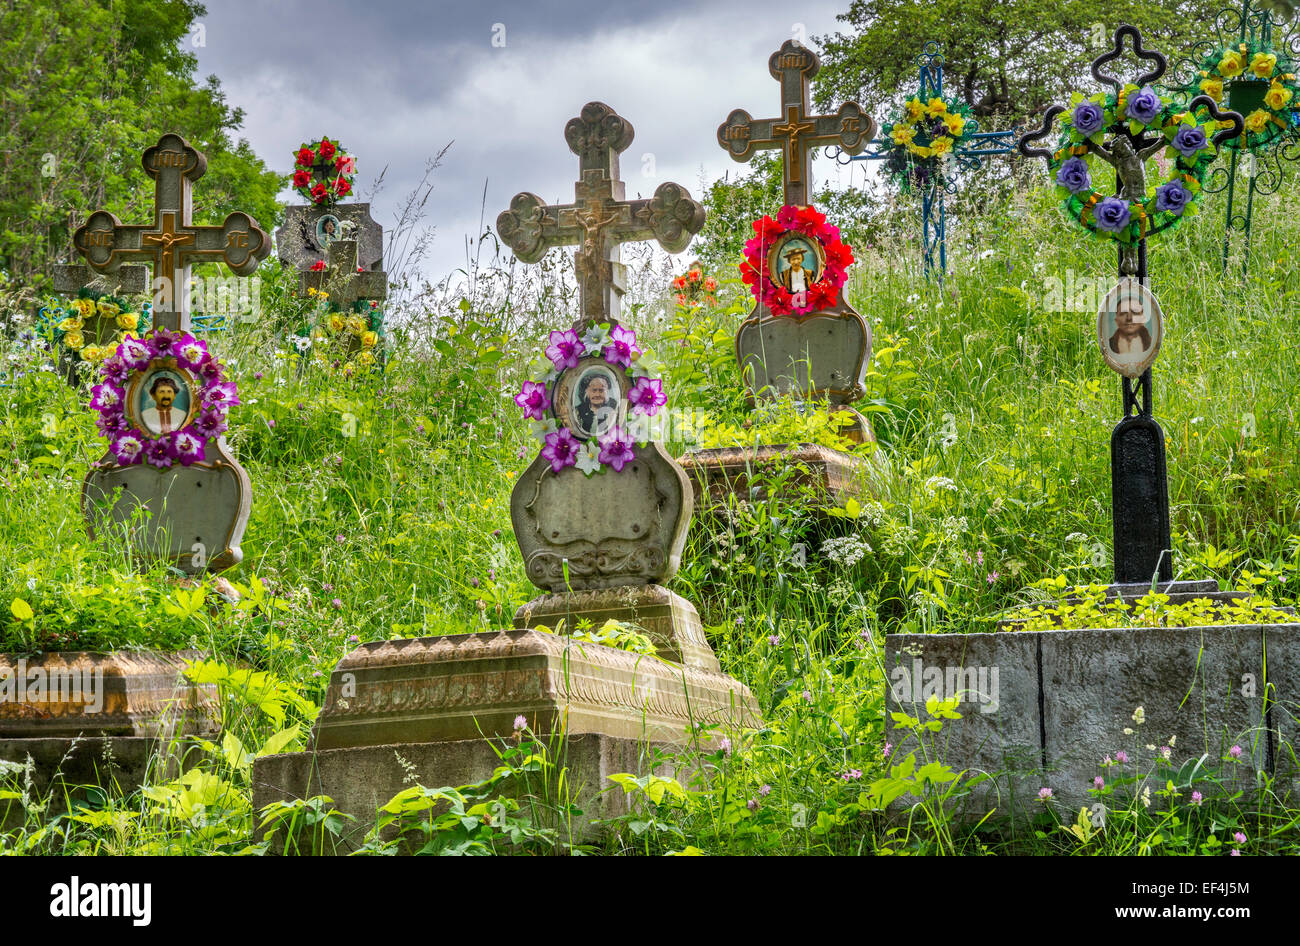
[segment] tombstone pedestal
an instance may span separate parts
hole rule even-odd
[[[842,506],[850,499],[860,499],[871,493],[871,461],[818,445],[800,444],[705,449],[686,454],[679,461],[691,480],[697,506],[727,505],[732,495],[748,501],[762,501],[769,498],[769,487],[755,481],[788,472],[779,490],[781,495],[792,497],[796,493],[811,493],[815,503],[823,503],[828,506]]]
[[[1080,808],[1127,803],[1088,794],[1097,775],[1109,786],[1122,776],[1144,778],[1154,796],[1184,763],[1206,754],[1205,771],[1219,774],[1220,786],[1206,775],[1193,786],[1179,787],[1186,797],[1194,787],[1206,796],[1256,788],[1258,772],[1273,776],[1277,797],[1297,796],[1299,772],[1294,761],[1300,734],[1295,707],[1300,703],[1300,678],[1293,658],[1300,654],[1300,623],[1251,625],[1065,629],[957,634],[890,634],[885,642],[886,713],[903,712],[925,720],[927,696],[959,697],[960,719],[944,719],[940,733],[926,734],[927,756],[959,771],[990,773],[992,778],[973,789],[956,814],[962,820],[978,821],[996,809],[991,820],[1025,822],[1041,811],[1040,789],[1049,787],[1057,814],[1073,822]],[[1214,582],[1171,582],[1157,587],[1174,604],[1198,598],[1227,602],[1238,594],[1218,591]],[[897,761],[918,750],[915,735],[890,727],[886,734]],[[1151,591],[1150,584],[1112,586],[1110,593],[1132,601]],[[1123,750],[1129,763],[1107,769],[1099,763]],[[1162,768],[1156,753],[1161,746],[1170,747],[1170,768]],[[1240,762],[1232,762],[1228,750],[1241,746]],[[1132,718],[1139,705],[1144,710],[1141,724]]]

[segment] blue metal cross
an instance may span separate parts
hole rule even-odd
[[[941,282],[946,271],[946,217],[945,194],[956,194],[957,171],[977,169],[986,157],[1014,153],[1019,129],[1015,126],[1005,131],[981,132],[977,121],[969,119],[966,124],[974,129],[963,145],[952,152],[953,161],[947,165],[944,173],[937,175],[923,188],[921,196],[922,242],[924,273],[928,280],[932,271],[936,271]],[[919,67],[919,97],[924,102],[943,95],[943,57],[938,42],[928,41],[916,60]],[[854,157],[840,153],[836,160],[843,164],[853,161],[877,161],[887,159],[895,146],[887,137],[870,140],[867,151]]]

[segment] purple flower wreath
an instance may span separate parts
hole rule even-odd
[[[111,451],[119,464],[125,466],[146,463],[161,470],[178,463],[186,467],[205,460],[207,442],[220,436],[227,428],[227,411],[239,402],[236,384],[225,381],[222,365],[212,357],[204,342],[187,333],[179,334],[160,329],[145,338],[128,337],[101,366],[101,383],[93,386],[90,406],[98,415],[96,422],[102,436],[109,440]],[[133,373],[145,369],[154,359],[174,358],[177,364],[192,373],[200,385],[199,406],[191,422],[179,430],[154,438],[131,426],[126,414],[126,386]]]
[[[552,406],[555,380],[560,372],[576,367],[580,359],[599,355],[608,364],[631,372],[634,378],[626,396],[631,411],[647,418],[656,416],[668,401],[661,378],[650,376],[649,362],[653,358],[641,348],[632,329],[615,323],[593,327],[581,336],[577,330],[555,331],[550,333],[545,351],[546,358],[533,378],[524,382],[514,401],[528,419],[541,425],[536,433],[545,441],[541,454],[556,474],[568,466],[577,466],[587,475],[601,471],[607,466],[619,472],[634,459],[633,449],[637,442],[632,432],[616,426],[592,444],[586,446],[566,428],[557,428],[546,417]]]

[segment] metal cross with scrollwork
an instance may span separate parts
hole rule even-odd
[[[921,190],[922,247],[923,271],[927,278],[934,272],[941,282],[946,270],[946,195],[956,195],[957,172],[975,170],[989,157],[1015,153],[1015,141],[1020,129],[1014,126],[1004,131],[981,132],[976,119],[969,119],[966,124],[975,126],[966,141],[952,152],[953,160],[943,173],[932,178]],[[940,44],[929,40],[916,60],[919,68],[918,95],[922,101],[943,95],[943,57]],[[832,154],[842,164],[858,161],[886,161],[895,145],[888,137],[870,140],[868,149],[860,155]]]

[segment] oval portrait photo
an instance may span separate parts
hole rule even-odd
[[[322,252],[326,251],[333,241],[342,237],[342,228],[339,218],[331,214],[326,214],[317,219],[315,230],[316,244],[321,248]]]
[[[553,412],[558,422],[569,429],[577,437],[584,440],[604,436],[613,427],[624,422],[623,388],[626,382],[624,373],[597,356],[581,359],[576,366],[561,373],[556,382],[553,397]]]
[[[1138,279],[1124,278],[1106,296],[1098,317],[1098,343],[1107,365],[1120,374],[1129,378],[1139,378],[1156,359],[1163,334],[1163,317],[1158,303],[1153,294]]]
[[[789,234],[774,245],[769,256],[769,270],[774,283],[792,293],[806,292],[820,277],[824,270],[823,248],[817,240],[800,234]]]
[[[188,381],[179,369],[160,368],[145,372],[137,383],[130,400],[135,416],[141,429],[148,434],[155,437],[171,433],[184,427],[188,422],[193,400]]]

